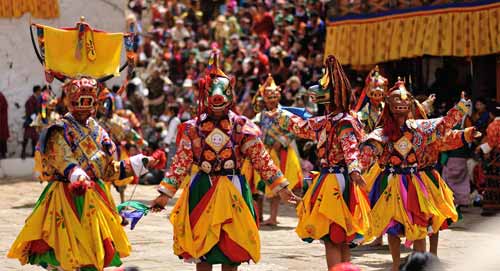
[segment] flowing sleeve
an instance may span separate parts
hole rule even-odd
[[[416,120],[416,126],[418,133],[422,135],[427,140],[423,141],[428,144],[433,142],[440,138],[444,138],[448,131],[461,122],[464,115],[468,111],[465,102],[461,101],[450,110],[445,116],[441,118],[422,120]]]
[[[310,125],[314,120],[314,118],[305,120],[299,116],[292,114],[280,114],[278,122],[280,127],[294,135],[296,137],[305,139],[316,140],[316,134],[314,130]]]
[[[358,158],[360,154],[358,138],[357,138],[353,127],[351,123],[347,121],[342,121],[338,132],[339,134],[339,138],[341,146],[344,156],[345,163],[347,164],[349,174],[353,172],[361,172]]]
[[[190,139],[185,132],[186,128],[184,127],[186,123],[179,125],[176,143],[177,145],[177,150],[175,156],[173,157],[172,164],[170,168],[161,182],[158,188],[158,192],[165,194],[170,197],[173,197],[175,193],[180,186],[183,181],[190,171],[193,161],[193,157],[192,144]]]
[[[453,130],[448,132],[445,137],[440,140],[439,143],[439,151],[448,151],[460,148],[464,146],[464,145],[472,142],[473,140],[473,136],[474,128],[470,127],[463,130]]]
[[[241,151],[245,157],[250,159],[252,166],[260,175],[262,179],[267,184],[265,185],[269,186],[273,193],[277,193],[284,187],[288,186],[288,182],[285,178],[282,172],[277,167],[273,162],[269,154],[266,150],[263,143],[257,136],[253,135],[247,135],[245,138],[241,148]]]

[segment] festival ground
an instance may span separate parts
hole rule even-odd
[[[479,270],[484,271],[497,270],[500,265],[500,215],[492,217],[481,217],[479,208],[468,208],[464,214],[464,219],[441,234],[439,249],[440,258],[447,266],[447,270]],[[280,206],[279,227],[265,227],[261,229],[262,257],[260,264],[242,265],[239,270],[265,271],[292,270],[326,270],[323,246],[319,243],[310,244],[304,243],[298,239],[294,231],[294,226],[298,223],[293,208],[289,206]],[[194,270],[194,266],[178,260],[172,251],[172,227],[167,218],[167,211],[159,214],[150,214],[141,221],[133,231],[127,230],[133,248],[132,255],[124,260],[125,266],[136,266],[143,270],[151,271],[160,270]],[[2,195],[2,207],[0,211],[0,264],[0,270],[42,270],[38,267],[26,266],[22,267],[16,260],[6,259],[7,250],[24,223],[24,219],[28,216],[42,190],[42,184],[24,179],[1,179],[0,184],[0,195]],[[362,247],[353,250],[353,263],[368,271],[375,270],[387,270],[390,265],[390,255],[386,246],[376,249]],[[137,186],[133,200],[148,201],[157,194],[153,186]],[[133,190],[130,186],[127,190],[127,198]],[[409,253],[409,249],[404,249],[404,257]],[[172,209],[173,200],[166,209]]]

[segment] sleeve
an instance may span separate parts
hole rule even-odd
[[[417,129],[419,133],[425,136],[427,144],[431,143],[437,140],[437,139],[442,138],[455,126],[461,122],[463,117],[468,110],[464,102],[462,100],[454,106],[444,117],[435,119],[421,120],[417,120]]]
[[[453,130],[448,132],[445,137],[442,138],[439,143],[439,150],[442,151],[448,151],[460,148],[464,146],[464,145],[472,142],[473,140],[473,136],[474,128],[470,127],[463,130]]]
[[[175,193],[180,186],[182,182],[189,172],[193,162],[193,154],[191,140],[185,132],[184,134],[184,129],[179,129],[177,136],[177,150],[175,155],[173,158],[171,167],[158,187],[158,191],[170,197],[173,197]]]
[[[348,168],[348,173],[356,172],[361,173],[360,166],[358,160],[360,153],[359,147],[359,143],[351,123],[347,121],[342,121],[338,132],[339,134],[338,139],[339,137],[341,147],[343,152],[345,162]]]
[[[486,132],[486,139],[484,143],[480,145],[480,147],[484,153],[488,153],[499,146],[500,134],[500,127],[499,122],[495,120],[491,123],[489,125]]]
[[[278,192],[289,184],[285,178],[283,174],[276,166],[273,162],[269,154],[266,150],[264,145],[261,140],[257,137],[252,135],[248,135],[244,140],[241,149],[242,152],[245,157],[250,159],[252,166],[260,175],[262,179],[269,187],[274,194]]]
[[[79,165],[78,161],[74,157],[70,147],[64,138],[62,130],[56,130],[51,133],[46,145],[45,154],[47,161],[49,161],[52,168],[59,174],[63,176],[68,180],[70,180],[71,176],[74,171],[79,172],[82,170]]]
[[[306,139],[315,140],[316,136],[315,132],[311,127],[309,122],[314,120],[312,119],[305,120],[298,116],[293,114],[281,114],[278,121],[280,127],[283,129],[288,131],[296,137]]]
[[[103,146],[103,150],[108,156],[107,164],[104,173],[102,177],[105,181],[109,181],[113,182],[118,181],[122,181],[130,177],[139,177],[146,173],[148,170],[146,166],[145,167],[142,160],[145,156],[141,154],[135,155],[128,158],[120,161],[115,159],[116,147],[107,134],[102,141],[101,144]]]

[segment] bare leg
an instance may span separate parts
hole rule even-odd
[[[394,235],[388,234],[389,247],[393,261],[391,270],[393,271],[397,271],[399,270],[400,260],[400,245],[401,241],[399,237]]]
[[[435,254],[433,255],[437,256],[438,245],[439,237],[439,231],[433,234],[429,237],[430,249],[430,253]]]
[[[337,264],[342,262],[342,256],[341,245],[334,244],[330,241],[325,241],[325,250],[327,263],[328,269],[329,269],[336,265]]]
[[[414,251],[425,253],[426,251],[426,242],[425,237],[424,239],[416,240],[414,242]]]
[[[212,265],[208,263],[204,262],[196,264],[196,271],[212,271]]]
[[[350,262],[351,258],[351,256],[350,249],[348,244],[342,244],[341,247],[341,261],[344,262]]]
[[[223,263],[221,270],[222,271],[237,271],[238,267],[237,266],[225,265]]]
[[[257,204],[257,206],[259,218],[260,223],[264,222],[263,221],[263,196],[259,195],[260,196],[257,196],[256,200],[255,200]]]
[[[125,188],[119,190],[120,200],[122,204],[125,200],[125,193],[124,195]]]
[[[280,204],[280,198],[278,197],[275,197],[271,198],[271,203],[270,207],[271,207],[269,220],[268,218],[263,224],[270,225],[274,225],[278,224],[277,218],[279,206]]]

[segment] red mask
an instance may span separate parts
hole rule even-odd
[[[80,79],[74,79],[64,85],[63,88],[66,94],[68,101],[68,110],[77,120],[81,121],[85,120],[91,116],[95,112],[97,100],[97,80],[90,78],[82,78]]]

